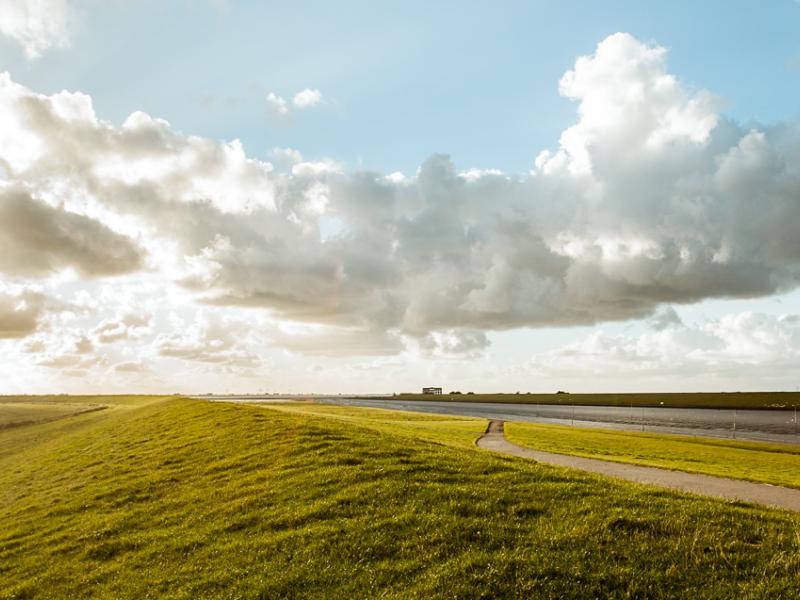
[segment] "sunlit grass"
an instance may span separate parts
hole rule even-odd
[[[0,396],[0,404],[5,403],[43,404],[94,405],[98,404],[116,406],[138,407],[142,405],[174,396],[152,395],[79,395],[56,394],[52,395],[13,395]]]
[[[151,403],[159,402],[172,397],[156,396],[77,396],[57,395],[55,396],[28,396],[2,397],[4,402],[14,403],[51,405],[55,407],[69,407],[69,413],[59,420],[35,425],[20,426],[4,430],[0,436],[0,472],[2,471],[4,458],[11,455],[18,455],[29,448],[37,446],[44,452],[46,448],[57,446],[65,433],[75,430],[82,430],[87,423],[106,422],[106,417],[95,411],[98,407],[104,407],[103,412],[110,412],[134,410]],[[81,413],[79,417],[68,416],[76,412]]]
[[[312,406],[276,409],[175,399],[161,399],[24,428],[39,435],[0,459],[0,598],[226,598],[637,597],[791,598],[800,594],[800,517],[794,514],[677,494],[491,454],[465,442],[474,432],[448,430],[450,418],[420,429],[430,435],[443,430],[445,443],[414,439],[407,429],[434,420],[430,415],[400,417],[389,414],[384,428],[379,411]],[[19,429],[0,432],[1,442]]]
[[[103,405],[90,405],[74,403],[16,402],[0,401],[0,429],[15,427],[48,421],[91,410],[99,409]]]
[[[568,427],[569,426],[507,422],[505,428],[507,439],[522,446],[544,451],[672,469],[718,476],[749,480],[792,487],[800,487],[800,446],[754,442],[720,440],[707,438]]]
[[[305,402],[260,405],[270,408],[298,414],[322,416],[346,421],[395,435],[403,435],[436,442],[467,446],[473,446],[476,440],[486,431],[488,420],[482,418],[454,416],[441,416],[429,414],[373,408],[363,408]]]

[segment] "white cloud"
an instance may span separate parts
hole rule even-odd
[[[273,92],[269,92],[265,99],[268,108],[271,114],[280,117],[288,116],[289,110],[286,100]]]
[[[20,45],[28,59],[38,58],[43,52],[51,48],[65,47],[69,45],[68,23],[70,19],[70,8],[67,0],[0,0],[0,34],[10,38]]]
[[[259,356],[248,350],[246,336],[248,329],[247,324],[241,320],[219,315],[213,312],[204,311],[197,314],[194,322],[187,326],[180,320],[173,321],[177,329],[169,334],[160,334],[152,344],[159,356],[180,359],[185,361],[205,363],[234,368],[257,367],[261,362]]]
[[[323,94],[318,90],[307,88],[293,95],[291,100],[291,104],[283,97],[273,92],[269,92],[265,99],[269,113],[273,116],[282,119],[289,118],[293,109],[298,110],[303,110],[315,107],[324,102]]]
[[[78,377],[86,375],[90,369],[96,366],[105,364],[107,360],[105,356],[97,352],[93,341],[80,330],[73,328],[68,329],[63,328],[55,332],[48,333],[36,340],[31,341],[27,346],[28,351],[36,355],[35,364],[41,367],[58,370],[67,375]]]
[[[321,92],[317,89],[307,88],[293,95],[292,104],[299,109],[304,109],[316,106],[323,102],[323,97]]]
[[[537,355],[531,360],[531,367],[535,372],[546,375],[573,375],[577,365],[584,375],[613,379],[623,376],[633,379],[649,376],[676,376],[712,379],[734,378],[766,381],[772,378],[794,374],[800,357],[800,315],[788,315],[776,316],[747,311],[729,315],[698,325],[684,325],[675,313],[671,325],[637,335],[610,335],[598,330],[583,339],[555,350]]]
[[[102,343],[108,343],[140,337],[145,334],[150,332],[150,327],[152,319],[151,315],[143,311],[127,307],[119,311],[113,318],[102,320],[91,332],[93,337]]]
[[[140,361],[124,361],[114,365],[113,369],[115,373],[132,374],[141,374],[150,372],[149,366]]]

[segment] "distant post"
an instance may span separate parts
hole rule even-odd
[[[733,414],[733,439],[736,439],[736,409],[734,409]]]

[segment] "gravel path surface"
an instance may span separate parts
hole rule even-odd
[[[492,420],[486,433],[476,442],[479,447],[488,450],[519,457],[532,459],[542,463],[578,469],[638,483],[649,484],[695,494],[748,502],[800,512],[800,490],[764,484],[657,468],[640,466],[539,451],[520,447],[506,440],[504,434],[504,421]]]

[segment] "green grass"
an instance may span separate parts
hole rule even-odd
[[[564,405],[644,407],[689,408],[786,409],[800,408],[800,392],[739,392],[735,393],[665,393],[583,394],[532,394],[528,393],[510,394],[444,394],[440,395],[400,394],[389,398],[376,396],[376,399],[480,402]]]
[[[63,396],[40,396],[2,397],[4,401],[11,402],[25,401],[49,403],[66,406],[78,406],[79,416],[47,420],[36,424],[0,430],[0,473],[3,467],[3,459],[8,456],[22,456],[24,452],[36,446],[41,454],[56,451],[64,436],[73,431],[83,431],[88,424],[96,422],[105,422],[114,415],[137,409],[152,403],[160,402],[169,397],[149,396]],[[100,413],[95,410],[99,407],[105,407]]]
[[[505,429],[508,440],[521,446],[545,451],[677,470],[761,482],[791,487],[800,488],[800,446],[754,442],[720,440],[698,437],[629,432],[512,422],[506,422]]]
[[[800,593],[800,515],[683,495],[492,454],[465,443],[475,431],[427,416],[387,414],[388,427],[381,424],[380,411],[338,412],[327,407],[260,407],[165,398],[129,401],[104,411],[0,433],[0,444],[12,438],[22,442],[0,457],[0,598],[332,598],[591,597],[794,598]],[[446,444],[412,438],[410,429],[443,431]]]
[[[35,404],[39,403],[56,405],[60,404],[71,405],[92,406],[101,405],[121,407],[138,407],[145,404],[176,396],[130,395],[75,395],[59,394],[57,395],[10,395],[0,396],[0,403],[22,403]]]
[[[487,430],[488,420],[480,418],[456,416],[444,416],[393,410],[296,402],[283,404],[267,404],[268,408],[297,414],[321,416],[355,424],[396,436],[403,436],[453,445],[472,447],[476,441]]]
[[[87,411],[103,409],[103,405],[89,405],[78,403],[23,402],[0,401],[0,429],[29,425],[71,416]]]

